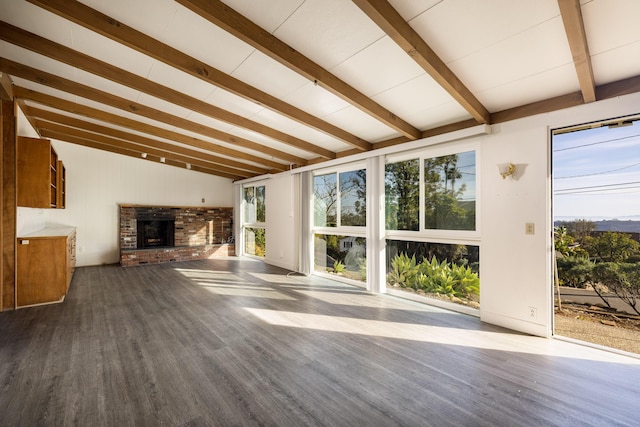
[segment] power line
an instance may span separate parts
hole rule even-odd
[[[636,166],[640,165],[640,162],[634,164],[616,169],[605,171],[590,174],[578,175],[562,177],[554,177],[554,179],[563,179],[576,178],[594,176],[609,174],[610,173],[620,171],[626,169],[632,168]]]
[[[577,146],[569,147],[553,150],[553,152],[558,152],[570,150],[587,147],[601,144],[609,142],[616,142],[640,136],[640,134],[634,134],[636,135],[632,135],[624,137],[605,140],[586,144],[581,145]]]

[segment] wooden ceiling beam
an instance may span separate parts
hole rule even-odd
[[[50,111],[28,106],[28,115],[35,118],[60,125],[68,126],[89,132],[136,143],[146,148],[143,149],[155,149],[192,159],[194,164],[197,160],[216,164],[223,165],[231,170],[236,169],[243,171],[250,171],[259,174],[269,173],[272,171],[257,166],[243,163],[227,158],[216,156],[157,140],[100,125]]]
[[[99,150],[127,156],[142,160],[139,152],[129,149],[123,148],[88,140],[78,137],[68,135],[46,129],[42,129],[42,137],[61,140],[69,143]],[[245,178],[212,169],[193,165],[190,170],[231,179],[234,180],[243,179]],[[170,166],[178,167],[182,169],[186,167],[185,163],[179,162],[171,159],[167,159],[164,164]],[[150,155],[144,160],[152,161],[160,163],[160,156],[154,156]]]
[[[231,157],[265,165],[280,171],[287,170],[290,166],[225,147],[215,145],[215,149],[212,149],[212,143],[179,133],[127,118],[90,107],[24,88],[16,85],[15,90],[17,98],[31,101],[60,110],[120,126],[147,134],[181,143],[188,146]]]
[[[165,44],[110,17],[77,1],[63,0],[27,0],[30,2],[104,36],[191,75],[265,107],[275,112],[340,140],[362,151],[372,149],[370,143],[344,130],[239,80],[170,46]]]
[[[8,60],[0,57],[0,69],[12,75],[68,93],[144,117],[219,140],[235,146],[263,153],[274,158],[301,165],[306,164],[306,160],[272,148],[208,127],[126,99],[72,81],[49,73]],[[46,97],[35,91],[28,90],[20,96],[45,104],[49,102]],[[224,153],[228,148],[212,143],[207,147],[201,147],[213,152]],[[244,158],[247,154],[237,149],[237,158]],[[82,115],[82,110],[69,111]]]
[[[328,71],[240,14],[219,0],[175,0],[180,4],[257,49],[261,52],[296,72],[365,112],[391,128],[413,140],[420,138],[421,131],[400,118]]]
[[[591,58],[587,41],[581,10],[580,0],[558,0],[560,11],[572,56],[584,102],[588,103],[596,101],[595,82]]]
[[[601,100],[608,99],[634,93],[640,92],[640,75],[602,85],[596,87],[597,100]]]
[[[0,39],[7,42],[69,65],[146,94],[221,121],[259,133],[296,148],[313,153],[328,159],[335,159],[335,153],[291,135],[285,133],[256,122],[185,94],[104,62],[60,44],[39,36],[0,20]]]
[[[353,2],[420,66],[463,107],[467,110],[478,123],[490,123],[490,113],[473,94],[447,66],[419,35],[386,0],[353,0]]]
[[[184,156],[171,152],[149,146],[139,144],[130,140],[123,140],[110,137],[105,135],[97,134],[84,130],[58,124],[41,119],[35,118],[34,121],[42,136],[56,134],[55,139],[66,142],[75,143],[75,137],[84,141],[93,141],[108,146],[127,150],[136,154],[136,157],[141,158],[141,153],[147,153],[157,157],[165,157],[166,160],[172,160],[183,165],[189,163],[227,174],[243,178],[254,176],[259,174],[239,170],[220,165],[216,163],[212,163]]]
[[[0,99],[6,101],[13,101],[14,97],[13,92],[13,83],[9,74],[5,73],[0,73]]]

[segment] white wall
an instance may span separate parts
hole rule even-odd
[[[294,271],[296,255],[294,251],[296,247],[294,237],[295,233],[294,202],[294,181],[290,172],[284,172],[273,176],[265,182],[266,200],[267,200],[266,211],[267,222],[268,226],[266,232],[266,253],[265,260],[267,263]],[[273,204],[272,200],[277,202]]]
[[[233,207],[233,186],[231,180],[197,172],[57,141],[52,142],[67,171],[67,192],[66,209],[40,209],[18,208],[18,235],[33,231],[48,225],[72,225],[77,227],[77,266],[108,264],[119,262],[119,204]]]
[[[551,129],[640,113],[640,93],[626,96],[492,126],[493,132],[483,143],[482,149],[483,175],[482,179],[481,316],[482,320],[532,334],[547,336],[551,334],[553,311],[552,294],[552,217],[550,161],[550,133]],[[500,161],[526,164],[524,175],[517,181],[504,180],[497,174],[497,165]],[[535,223],[535,235],[525,235],[525,223]],[[530,306],[537,309],[536,319],[530,317]]]
[[[535,335],[550,336],[552,324],[552,267],[551,260],[552,230],[549,143],[550,129],[627,115],[640,113],[640,93],[492,126],[492,134],[480,137],[480,150],[481,192],[480,196],[481,242],[481,320]],[[297,237],[292,214],[294,205],[293,178],[287,173],[282,173],[272,182],[273,190],[267,190],[267,262],[277,265],[295,266],[295,255],[292,251]],[[509,162],[518,164],[522,174],[517,180],[503,180],[496,165]],[[524,234],[527,222],[535,225],[535,235]],[[536,314],[533,319],[530,315],[530,307],[535,308]]]

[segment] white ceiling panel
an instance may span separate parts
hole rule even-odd
[[[575,68],[573,64],[567,64],[562,66],[497,86],[488,89],[477,93],[478,98],[490,111],[495,112],[538,101],[542,99],[547,99],[562,95],[580,91],[579,84],[575,72]]]
[[[438,4],[445,0],[414,0],[410,1],[394,0],[390,0],[389,2],[404,19],[406,21],[410,21],[422,14],[426,12]]]
[[[513,82],[568,64],[572,64],[572,58],[566,38],[561,18],[557,17],[502,41],[482,50],[450,63],[450,67],[459,78],[474,92],[479,92]]]
[[[280,131],[304,140],[327,149],[332,149],[331,147],[343,147],[347,145],[334,138],[312,128],[301,124],[284,116],[269,110],[265,109],[250,118],[254,121],[272,127]]]
[[[324,117],[332,113],[349,106],[350,104],[342,99],[316,84],[312,82],[308,82],[296,91],[284,98],[285,101],[303,110],[319,117]]]
[[[349,106],[330,115],[324,118],[329,122],[340,127],[347,129],[353,134],[357,135],[361,138],[371,142],[375,142],[399,136],[399,134],[392,129],[367,115],[355,107]]]
[[[383,92],[373,97],[376,101],[420,129],[424,129],[429,124],[422,121],[415,122],[409,119],[417,111],[427,110],[453,101],[453,98],[427,74],[423,74],[417,77]]]
[[[634,43],[628,44],[622,47],[603,52],[592,57],[594,75],[595,75],[596,84],[599,85],[625,79],[637,75],[637,70],[640,63],[640,41]],[[612,67],[611,64],[617,64],[617,67]]]
[[[169,25],[180,6],[174,0],[111,0],[107,1],[101,0],[78,0],[82,3],[107,15],[137,30],[145,33],[152,37],[161,40],[169,35],[168,30]]]
[[[228,74],[232,73],[253,51],[252,47],[222,30],[184,7],[174,2],[178,7],[176,14],[166,32],[163,42],[211,66]]]
[[[587,39],[591,55],[598,55],[612,50],[624,48],[625,45],[640,41],[640,1],[634,0],[594,0],[583,5],[582,11]]]
[[[260,112],[264,107],[254,102],[236,95],[223,89],[218,89],[212,93],[205,101],[211,104],[218,106],[243,117],[250,117]]]
[[[144,93],[140,93],[136,101],[142,104],[153,108],[182,118],[186,118],[192,111],[186,108],[180,106],[146,94]]]
[[[71,46],[72,38],[71,27],[72,23],[62,18],[52,15],[46,11],[25,1],[7,0],[0,0],[0,19],[13,25],[38,35],[46,37],[64,45]]]
[[[0,56],[27,66],[52,74],[57,75],[64,78],[73,80],[76,72],[76,68],[60,62],[49,59],[49,58],[26,49],[24,49],[0,40]]]
[[[382,37],[384,33],[361,12],[359,8],[350,1],[338,0],[306,0],[295,12],[275,33],[275,36],[306,56],[326,69],[331,69]]]
[[[178,91],[185,95],[201,100],[208,98],[218,88],[210,83],[196,77],[192,76],[158,61],[154,61],[147,78],[154,82]]]
[[[480,1],[466,0],[448,0],[439,3],[424,13],[412,20],[410,24],[416,31],[439,56],[446,63],[474,54],[502,41],[539,25],[560,14],[556,0],[537,0],[533,1],[507,0],[484,0]]]
[[[338,77],[350,84],[361,92],[370,97],[374,96],[384,91],[413,79],[426,72],[388,37],[384,37],[345,61],[331,70]]]
[[[186,116],[184,118],[195,123],[215,129],[222,131],[227,132],[234,128],[234,125],[215,119],[197,112],[192,111]]]
[[[234,128],[230,130],[233,134],[238,136],[275,149],[281,151],[286,152],[298,157],[306,159],[311,159],[317,157],[317,155],[296,148],[290,145],[272,139],[246,129],[240,128]],[[274,159],[272,160],[276,161],[279,159]],[[266,155],[262,155],[267,157]]]
[[[304,0],[268,0],[268,7],[256,7],[257,5],[254,1],[238,0],[224,0],[224,3],[242,15],[268,32],[272,33],[298,9],[304,2]]]
[[[269,94],[276,97],[283,98],[290,94],[309,82],[310,81],[258,51],[254,51],[232,74],[232,76],[243,81],[248,84]]]
[[[70,48],[106,63],[138,75],[144,77],[148,76],[152,66],[155,61],[151,58],[123,45],[109,39],[72,23],[73,44]]]
[[[404,118],[411,123],[416,125],[420,129],[431,129],[449,124],[461,122],[472,118],[468,112],[455,101],[451,101],[443,104],[422,110],[416,110],[409,113]]]

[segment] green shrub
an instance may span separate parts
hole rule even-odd
[[[479,295],[480,287],[479,276],[469,266],[450,263],[446,261],[439,262],[435,256],[429,261],[425,257],[421,263],[416,263],[415,256],[410,258],[402,252],[392,260],[392,268],[386,279],[391,284],[423,290],[429,293],[436,293],[450,296],[465,297],[471,295]]]
[[[585,256],[567,256],[557,259],[557,263],[558,275],[561,285],[570,287],[581,288],[585,288],[587,284],[593,282],[592,274],[594,263]]]
[[[333,269],[335,273],[341,273],[345,270],[345,266],[341,261],[337,260],[338,261],[335,261],[333,265]]]
[[[415,255],[410,258],[405,253],[400,253],[394,257],[391,263],[391,270],[387,276],[387,282],[392,285],[397,285],[401,287],[415,287],[416,277],[418,273],[419,269],[416,263]]]

